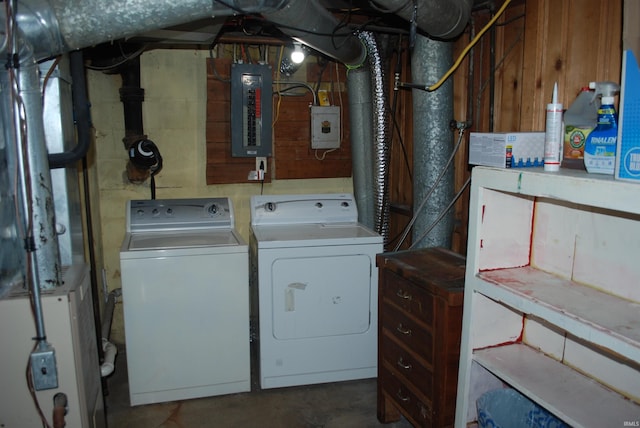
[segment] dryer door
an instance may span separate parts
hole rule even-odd
[[[282,340],[366,333],[371,328],[370,313],[372,293],[371,275],[373,262],[367,254],[345,254],[338,256],[297,257],[275,259],[272,268],[273,335],[277,339]]]

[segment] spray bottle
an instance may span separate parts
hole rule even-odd
[[[589,87],[595,90],[594,97],[601,96],[601,102],[598,112],[598,119],[596,127],[588,136],[585,142],[584,157],[585,167],[589,173],[614,174],[616,149],[617,149],[617,136],[618,132],[617,127],[618,116],[614,106],[614,97],[620,90],[620,86],[613,82],[606,81],[604,82],[590,82]]]

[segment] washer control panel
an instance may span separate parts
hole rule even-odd
[[[130,200],[127,204],[127,232],[171,231],[186,229],[195,229],[226,228],[230,229],[234,227],[234,218],[231,199],[224,197],[216,198],[155,199],[151,200]]]

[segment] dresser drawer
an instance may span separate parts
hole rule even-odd
[[[401,308],[407,313],[412,314],[430,326],[433,324],[434,311],[433,310],[433,296],[427,292],[421,289],[394,273],[389,271],[384,272],[385,279],[382,283],[384,286],[381,291],[384,299],[388,300]]]
[[[387,336],[388,331],[385,331],[380,343],[381,349],[378,351],[381,352],[383,363],[389,370],[397,373],[411,383],[415,388],[419,390],[428,397],[432,398],[433,378],[433,372]]]
[[[403,385],[403,383],[390,372],[383,368],[380,372],[381,378],[378,380],[383,382],[383,392],[401,408],[401,412],[420,427],[431,427],[433,424],[433,412],[431,404],[424,402]]]
[[[419,324],[413,319],[407,316],[395,307],[387,303],[382,305],[382,313],[380,314],[383,332],[394,337],[425,360],[429,365],[433,365],[433,337],[431,331]]]

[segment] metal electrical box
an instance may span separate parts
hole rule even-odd
[[[341,133],[340,106],[311,106],[311,149],[334,149],[340,147]]]
[[[272,68],[268,65],[246,64],[232,64],[231,71],[231,123],[232,157],[267,157],[272,155]]]

